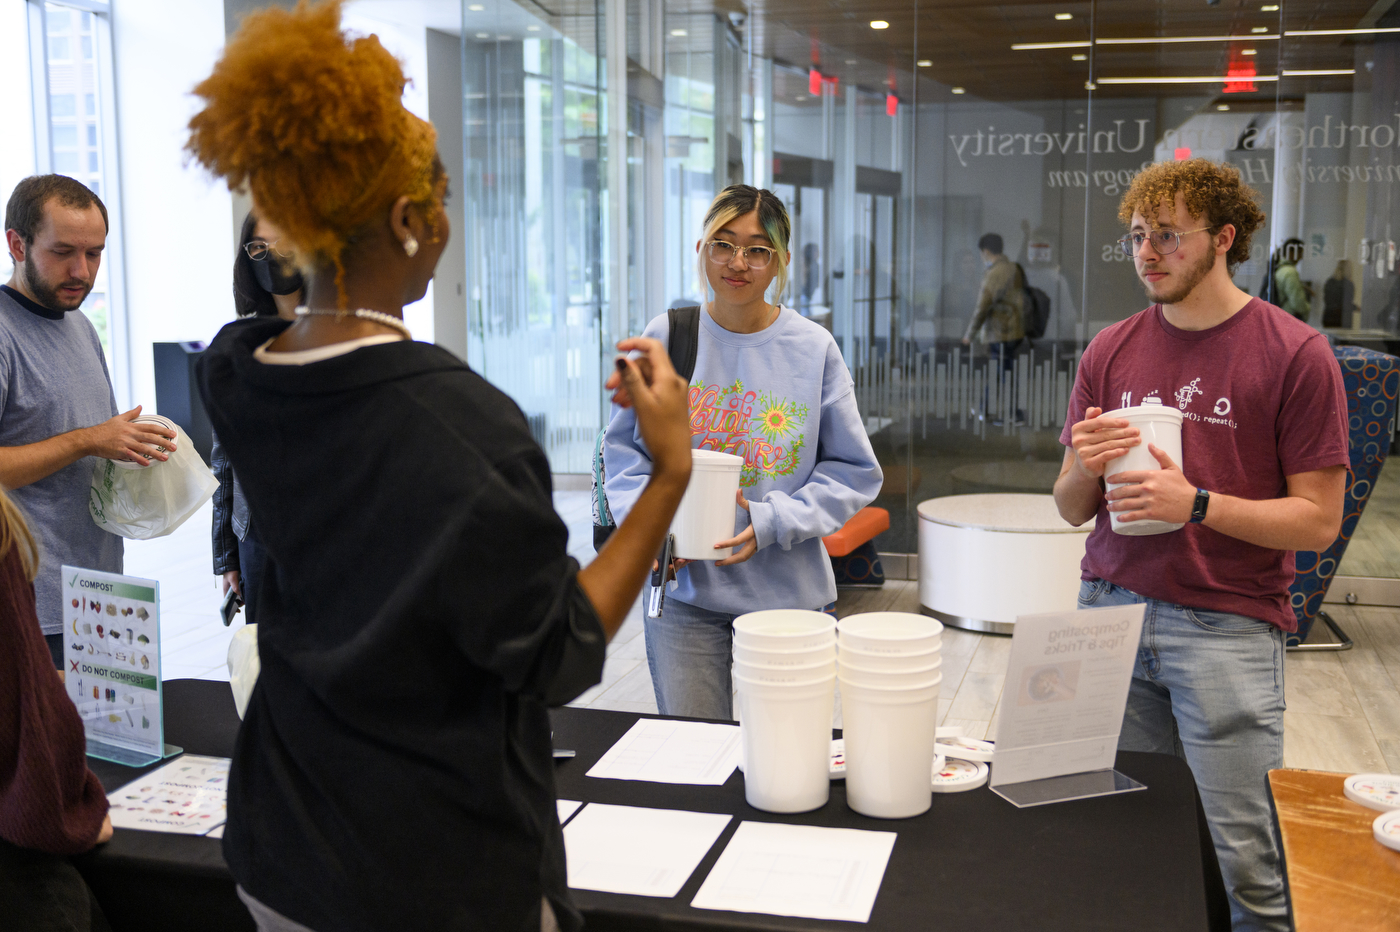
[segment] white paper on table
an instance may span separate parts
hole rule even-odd
[[[657,719],[640,719],[619,739],[587,773],[588,777],[699,785],[723,785],[738,765],[741,749],[740,726]]]
[[[581,801],[564,799],[556,799],[558,818],[561,824],[567,821],[583,804]]]
[[[994,786],[1113,768],[1146,606],[1139,604],[1017,617],[998,720],[990,784]]]
[[[112,824],[118,828],[201,835],[226,821],[226,798],[230,760],[186,754],[108,794]]]
[[[738,828],[691,903],[694,908],[748,912],[818,919],[868,922],[897,833],[745,821]]]
[[[568,884],[571,888],[660,897],[675,897],[733,817],[729,815],[591,803],[563,828],[567,860]]]

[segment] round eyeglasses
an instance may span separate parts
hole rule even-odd
[[[1179,247],[1181,238],[1188,234],[1208,230],[1210,226],[1182,232],[1170,230],[1154,230],[1149,233],[1137,232],[1124,236],[1117,240],[1120,247],[1127,256],[1136,257],[1144,242],[1150,241],[1154,251],[1160,255],[1167,255],[1175,252]]]
[[[249,258],[255,261],[262,261],[268,258],[269,254],[274,254],[281,258],[291,258],[293,253],[279,248],[280,240],[271,243],[261,240],[253,240],[245,244],[243,248]]]
[[[742,254],[748,267],[757,270],[765,269],[772,260],[776,250],[769,247],[757,246],[739,247],[724,241],[716,240],[707,243],[707,251],[710,261],[719,264],[726,265],[731,262],[737,253]]]

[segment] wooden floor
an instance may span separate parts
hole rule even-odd
[[[1349,772],[1400,772],[1400,617],[1400,609],[1338,606],[1329,606],[1330,613],[1356,643],[1352,650],[1341,652],[1289,652],[1286,661],[1285,767]],[[960,725],[969,736],[993,736],[1011,638],[946,629],[943,638],[943,698],[940,704],[941,725]],[[641,712],[656,712],[642,632],[640,609],[638,605],[610,646],[602,683],[578,698],[573,705]],[[848,590],[841,593],[837,606],[839,616],[869,611],[918,611],[917,582],[889,581],[882,590]],[[1314,626],[1316,639],[1325,641],[1325,626]]]

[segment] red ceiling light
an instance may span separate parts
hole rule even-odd
[[[1223,88],[1223,94],[1257,92],[1257,86],[1254,80],[1258,73],[1254,61],[1244,59],[1237,48],[1232,47],[1230,53],[1230,59],[1226,74],[1231,80],[1226,83]]]
[[[885,100],[886,106],[886,114],[891,117],[896,117],[898,112],[898,97],[892,93],[888,93]]]
[[[821,92],[822,76],[819,71],[814,68],[809,70],[809,93],[813,96],[820,96]]]
[[[1180,147],[1174,149],[1174,161],[1183,161],[1191,159],[1192,150],[1188,147]]]

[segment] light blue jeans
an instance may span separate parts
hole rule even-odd
[[[1194,773],[1230,900],[1233,930],[1288,930],[1286,898],[1266,783],[1268,770],[1282,766],[1284,695],[1284,633],[1268,623],[1239,615],[1201,610],[1150,599],[1101,579],[1082,582],[1078,606],[1085,608],[1146,603],[1144,623],[1119,742],[1120,750],[1168,753],[1183,758]]]
[[[732,720],[732,622],[738,615],[708,610],[667,597],[660,618],[645,617],[644,629],[647,658],[659,715]]]

